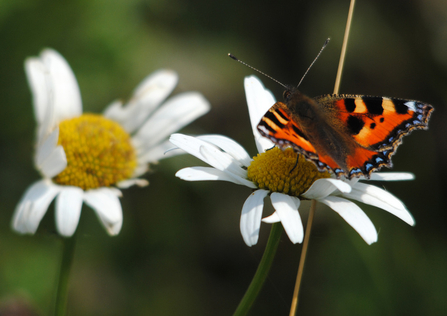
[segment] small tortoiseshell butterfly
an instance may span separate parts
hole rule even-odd
[[[383,166],[392,167],[391,157],[402,142],[402,137],[417,129],[428,129],[428,121],[433,110],[431,105],[418,101],[384,97],[357,95],[346,95],[342,94],[324,95],[314,98],[308,97],[300,92],[297,87],[287,86],[277,80],[240,60],[231,54],[227,54],[233,59],[273,80],[286,88],[284,95],[285,102],[276,102],[263,117],[257,127],[262,136],[267,137],[280,148],[291,147],[298,153],[303,155],[309,160],[315,163],[319,171],[332,171],[337,177],[344,176],[349,179],[362,176],[369,178],[372,172],[379,169]],[[323,47],[302,78],[300,83],[328,43],[328,38]]]
[[[297,152],[304,155],[307,159],[315,163],[320,171],[333,171],[337,177],[344,176],[349,179],[364,175],[367,179],[372,172],[384,166],[392,167],[391,157],[402,142],[402,137],[417,129],[426,129],[433,107],[428,104],[418,101],[393,98],[357,95],[325,95],[314,98],[307,97],[296,88],[292,87],[287,89],[284,93],[285,102],[276,102],[264,116],[257,128],[262,135],[268,138],[281,148],[290,146]]]

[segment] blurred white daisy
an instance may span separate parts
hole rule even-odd
[[[43,179],[30,186],[16,207],[12,222],[13,229],[20,233],[34,234],[50,204],[56,197],[55,208],[56,227],[61,236],[72,236],[78,224],[83,202],[90,206],[96,213],[100,221],[110,235],[117,235],[122,227],[123,216],[119,198],[122,192],[117,188],[126,188],[132,185],[144,186],[148,184],[146,180],[138,178],[148,170],[148,164],[177,153],[173,152],[163,155],[170,145],[167,138],[170,134],[180,129],[208,111],[209,105],[206,99],[197,92],[182,93],[162,103],[175,87],[178,80],[177,74],[169,70],[160,70],[146,77],[135,90],[129,102],[125,105],[117,101],[108,106],[103,114],[82,114],[82,103],[79,88],[73,72],[64,58],[54,50],[46,49],[37,57],[25,60],[25,69],[33,97],[34,110],[37,122],[37,138],[34,162]]]
[[[376,186],[360,182],[358,178],[350,180],[342,180],[331,178],[331,174],[319,172],[314,164],[307,161],[301,156],[296,167],[297,155],[290,147],[284,151],[277,148],[267,150],[274,146],[272,142],[259,134],[256,127],[262,117],[275,102],[273,95],[262,84],[255,76],[245,78],[245,90],[253,133],[259,153],[253,160],[242,146],[231,139],[220,135],[209,135],[194,137],[178,134],[171,135],[170,141],[179,148],[193,155],[212,166],[213,167],[192,167],[183,169],[177,172],[175,176],[188,181],[217,180],[227,181],[246,186],[254,190],[243,204],[240,227],[244,241],[249,246],[255,245],[258,239],[265,196],[269,195],[275,212],[262,220],[267,223],[281,222],[288,236],[293,243],[300,243],[303,239],[303,226],[298,210],[302,200],[313,199],[327,205],[353,227],[368,244],[376,242],[378,237],[376,229],[371,221],[358,205],[349,200],[354,200],[384,209],[410,225],[414,225],[414,220],[402,202],[390,193]],[[408,173],[373,173],[370,180],[392,181],[413,179],[413,175]]]

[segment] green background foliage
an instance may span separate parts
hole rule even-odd
[[[202,92],[212,105],[212,111],[182,131],[191,134],[211,133],[227,135],[242,144],[251,154],[255,153],[243,88],[243,78],[254,72],[227,58],[229,52],[285,83],[297,83],[327,37],[333,39],[300,87],[309,96],[332,93],[349,4],[347,0],[253,2],[247,1],[169,0],[165,1],[135,0],[92,1],[0,0],[0,147],[0,312],[14,307],[33,310],[37,315],[46,315],[51,308],[62,244],[54,229],[54,210],[51,206],[35,236],[21,236],[11,231],[10,222],[15,206],[27,187],[39,178],[32,162],[35,123],[23,63],[26,57],[35,56],[45,47],[54,48],[66,58],[78,78],[85,112],[100,112],[114,99],[130,97],[132,89],[147,75],[158,68],[171,68],[179,73],[180,80],[175,92],[195,90]],[[417,226],[411,227],[382,210],[362,205],[379,232],[379,242],[369,246],[336,214],[324,206],[317,209],[300,297],[299,313],[305,315],[439,315],[444,313],[447,294],[446,168],[447,6],[443,1],[430,0],[394,1],[357,1],[340,93],[392,96],[426,101],[436,108],[427,132],[418,131],[406,138],[393,159],[394,170],[415,173],[416,181],[377,184],[401,198],[415,218]],[[239,230],[240,210],[251,190],[230,183],[184,182],[173,176],[182,167],[203,164],[187,155],[161,161],[151,167],[149,187],[125,189],[123,199],[124,225],[118,237],[109,237],[89,208],[84,206],[78,230],[78,241],[69,294],[69,315],[229,315],[234,311],[254,273],[263,251],[271,225],[262,224],[260,242],[250,249],[243,243]],[[288,315],[301,246],[293,245],[284,234],[270,276],[252,311],[251,315]],[[283,88],[265,78],[260,79],[280,100]],[[305,223],[307,213],[300,212]]]

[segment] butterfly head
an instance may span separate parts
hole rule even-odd
[[[296,87],[292,85],[285,85],[286,89],[283,93],[283,97],[286,104],[287,103],[291,100],[294,95],[298,95],[301,94],[297,87]]]

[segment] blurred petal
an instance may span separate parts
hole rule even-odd
[[[135,179],[130,179],[121,181],[116,184],[117,187],[121,189],[125,189],[130,187],[134,185],[136,185],[140,187],[144,187],[150,184],[149,183],[146,179],[141,179],[137,178]]]
[[[285,230],[290,240],[294,243],[302,243],[304,235],[304,231],[301,219],[298,210],[300,204],[300,200],[298,198],[287,195],[281,193],[273,192],[270,197],[274,208],[277,211],[274,213],[278,215]]]
[[[253,183],[247,180],[243,182],[239,180],[236,176],[231,176],[227,173],[223,171],[214,168],[206,167],[192,167],[188,168],[185,168],[178,171],[175,175],[179,178],[186,181],[226,181],[241,185],[244,185],[254,189],[257,187]]]
[[[103,116],[116,122],[118,122],[124,129],[123,122],[121,121],[127,120],[128,112],[127,114],[126,110],[129,111],[128,109],[123,109],[123,104],[121,100],[115,100],[107,106],[103,112]],[[129,134],[130,132],[126,130]]]
[[[104,227],[105,227],[110,236],[117,235],[120,231],[122,226],[123,218],[122,210],[120,202],[117,196],[117,192],[108,188],[98,188],[100,189],[89,190],[84,193],[84,202],[94,209]]]
[[[41,53],[40,58],[30,58],[25,61],[25,68],[28,80],[33,96],[33,100],[36,119],[38,123],[37,141],[38,145],[57,125],[62,120],[73,117],[78,116],[82,114],[82,103],[79,88],[75,77],[70,67],[63,57],[55,51],[50,49],[46,49]]]
[[[362,210],[361,208],[354,203],[339,197],[333,196],[329,196],[318,201],[327,205],[341,216],[347,223],[353,227],[368,244],[371,244],[377,241],[377,232],[372,222]]]
[[[12,228],[20,233],[27,233],[34,234],[39,224],[47,210],[51,202],[60,191],[59,187],[55,185],[49,180],[45,179],[37,182],[27,189],[24,195],[18,204],[15,210],[12,221]]]
[[[161,69],[156,71],[144,78],[140,84],[134,89],[133,94],[131,101],[133,102],[137,101],[142,101],[156,103],[153,101],[158,100],[158,104],[166,98],[170,94],[177,84],[178,80],[178,76],[176,72],[172,70],[166,69]]]
[[[306,192],[302,194],[305,198],[310,199],[317,199],[324,198],[332,193],[337,189],[342,192],[351,192],[351,186],[347,183],[341,180],[334,179],[330,178],[325,178],[316,180]]]
[[[374,206],[378,207],[385,210],[399,218],[408,224],[413,226],[415,222],[412,216],[400,200],[390,193],[380,188],[375,186],[362,183],[358,182],[353,188],[352,192],[342,194],[344,197],[355,200]]]
[[[147,118],[161,103],[172,91],[175,87],[178,81],[178,76],[174,71],[168,70],[159,70],[148,76],[140,83],[134,91],[132,98],[127,105],[122,106],[121,102],[117,101],[113,103],[105,110],[104,115],[105,116],[121,124],[121,125],[128,133],[132,133],[138,129],[143,124]]]
[[[41,53],[41,57],[46,68],[49,72],[52,91],[50,91],[53,95],[54,108],[55,112],[55,118],[56,122],[60,122],[62,120],[78,116],[82,114],[82,103],[80,91],[76,78],[69,65],[63,57],[57,52],[51,49],[46,49]]]
[[[66,157],[65,152],[62,146],[57,146],[43,162],[41,166],[36,166],[39,171],[48,179],[52,178],[57,175],[65,169],[67,165],[67,161]]]
[[[58,136],[59,132],[59,128],[56,128],[37,148],[35,159],[35,165],[37,170],[46,178],[52,178],[61,172],[65,169],[67,165],[67,161],[66,157],[65,152],[62,146],[57,146]]]
[[[45,67],[43,63],[39,58],[34,57],[32,58],[27,58],[25,61],[25,70],[27,78],[32,94],[33,98],[34,112],[36,120],[39,125],[43,123],[47,114],[48,109],[50,102],[50,91],[49,72]]]
[[[112,195],[113,193],[116,197],[120,197],[119,198],[123,196],[122,191],[120,189],[113,187],[106,187],[108,188],[104,188],[107,189]]]
[[[76,229],[78,225],[83,201],[83,191],[81,188],[72,186],[64,186],[56,199],[56,210],[55,214],[56,224],[57,229],[60,235],[67,237],[72,236]]]
[[[39,168],[47,157],[51,155],[52,152],[57,146],[59,135],[59,127],[56,127],[54,131],[49,134],[42,142],[39,146],[37,146],[35,158],[35,165]]]
[[[146,150],[141,150],[138,154],[138,161],[145,164],[150,163],[155,163],[162,159],[173,157],[178,155],[185,154],[185,151],[179,149],[173,146],[173,144],[168,140],[167,140],[159,144]],[[134,175],[134,177],[142,175],[140,174]]]
[[[175,132],[204,114],[209,111],[210,106],[208,101],[199,93],[195,92],[185,92],[169,99],[148,119],[133,138],[138,147],[149,148],[159,143],[168,137],[171,133]]]
[[[147,163],[140,163],[139,161],[139,163],[135,169],[132,176],[133,178],[138,177],[142,175],[147,172],[149,168]]]
[[[55,128],[60,121],[82,115],[82,103],[80,91],[75,77],[71,69],[65,59],[57,52],[50,49],[46,49],[41,54],[41,59],[45,73],[45,84],[48,104],[45,108],[45,112],[43,118],[45,120],[40,123],[38,142]]]
[[[400,172],[381,172],[383,173],[375,172],[377,173],[372,173],[370,179],[368,180],[383,181],[395,181],[410,180],[414,180],[415,178],[414,174],[410,173]]]
[[[263,153],[266,150],[273,147],[275,145],[271,141],[266,138],[261,136],[257,129],[257,125],[258,125],[261,119],[265,114],[275,103],[275,99],[273,95],[269,90],[265,89],[261,81],[255,76],[250,76],[245,78],[244,82],[246,97],[250,118],[251,125],[257,148],[259,153]]]
[[[248,197],[243,206],[242,211],[240,224],[240,228],[242,236],[244,241],[248,246],[252,246],[256,244],[258,240],[260,227],[261,223],[262,212],[264,204],[263,200],[267,195],[270,192],[266,190],[256,190]]]
[[[196,137],[205,141],[215,145],[222,149],[224,151],[232,156],[244,166],[247,167],[249,166],[252,160],[250,156],[242,146],[230,138],[220,135],[204,135]]]

